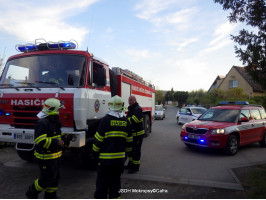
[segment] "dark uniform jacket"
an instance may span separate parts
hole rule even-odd
[[[35,128],[35,150],[34,154],[36,158],[44,160],[55,159],[61,157],[62,153],[62,149],[59,145],[58,142],[61,138],[61,127],[62,125],[59,119],[59,115],[52,115],[41,119],[37,121]]]
[[[95,135],[93,146],[93,151],[99,153],[99,162],[103,164],[107,164],[113,165],[120,164],[124,164],[126,152],[130,152],[132,149],[132,139],[133,141],[132,134],[130,128],[130,124],[126,117],[117,118],[116,116],[106,115],[100,122],[98,130]]]
[[[131,124],[131,127],[134,140],[138,138],[142,138],[144,135],[143,117],[142,109],[139,105],[138,103],[134,103],[134,104],[128,107],[128,114],[127,116]]]

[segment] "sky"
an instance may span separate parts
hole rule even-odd
[[[29,0],[25,1],[17,0],[0,0],[0,56],[6,60],[9,56],[20,53],[14,49],[17,44],[35,43],[35,39],[43,38],[47,41],[52,41],[56,42],[60,40],[67,41],[73,39],[77,41],[79,50],[87,50],[103,60],[111,67],[118,67],[132,71],[151,83],[159,90],[189,91],[202,89],[207,91],[218,75],[226,75],[233,66],[242,66],[234,51],[235,43],[231,40],[230,35],[237,35],[244,25],[240,24],[230,24],[228,20],[229,11],[224,11],[221,4],[217,4],[212,0],[44,0]]]

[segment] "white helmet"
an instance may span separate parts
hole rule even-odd
[[[113,97],[112,97],[109,102],[108,105],[109,105],[109,109],[112,111],[118,111],[122,110],[123,103],[122,99],[118,96],[117,95]]]
[[[50,99],[45,100],[42,111],[46,114],[49,115],[57,115],[59,114],[59,110],[60,108],[64,108],[64,104],[63,106],[58,99],[52,98],[48,98]]]

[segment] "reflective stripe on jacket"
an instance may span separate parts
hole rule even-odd
[[[61,157],[62,153],[62,149],[59,145],[58,142],[61,138],[61,123],[59,120],[59,116],[57,115],[52,115],[41,119],[37,121],[35,128],[35,141],[34,139],[35,145],[35,150],[34,154],[36,158],[44,160],[55,159]]]
[[[110,115],[106,115],[100,122],[99,127],[94,137],[93,147],[93,151],[98,152],[99,154],[99,158],[101,163],[110,164],[114,164],[123,163],[125,158],[126,152],[130,152],[132,150],[132,146],[133,138],[131,132],[130,124],[126,117],[118,118]]]
[[[143,119],[143,114],[142,109],[139,105],[138,103],[134,103],[134,104],[128,107],[128,114],[127,116],[131,124],[132,132],[133,137],[143,137],[145,132],[144,130]]]

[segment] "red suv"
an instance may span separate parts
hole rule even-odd
[[[209,109],[202,115],[196,120],[183,125],[180,135],[182,141],[189,147],[197,146],[204,147],[216,148],[220,148],[224,149],[226,154],[230,155],[234,155],[238,152],[238,147],[244,145],[256,142],[259,142],[262,147],[266,147],[266,116],[265,111],[263,107],[258,105],[251,105],[247,102],[231,102],[223,101],[225,102],[220,102],[219,106],[213,107]]]

